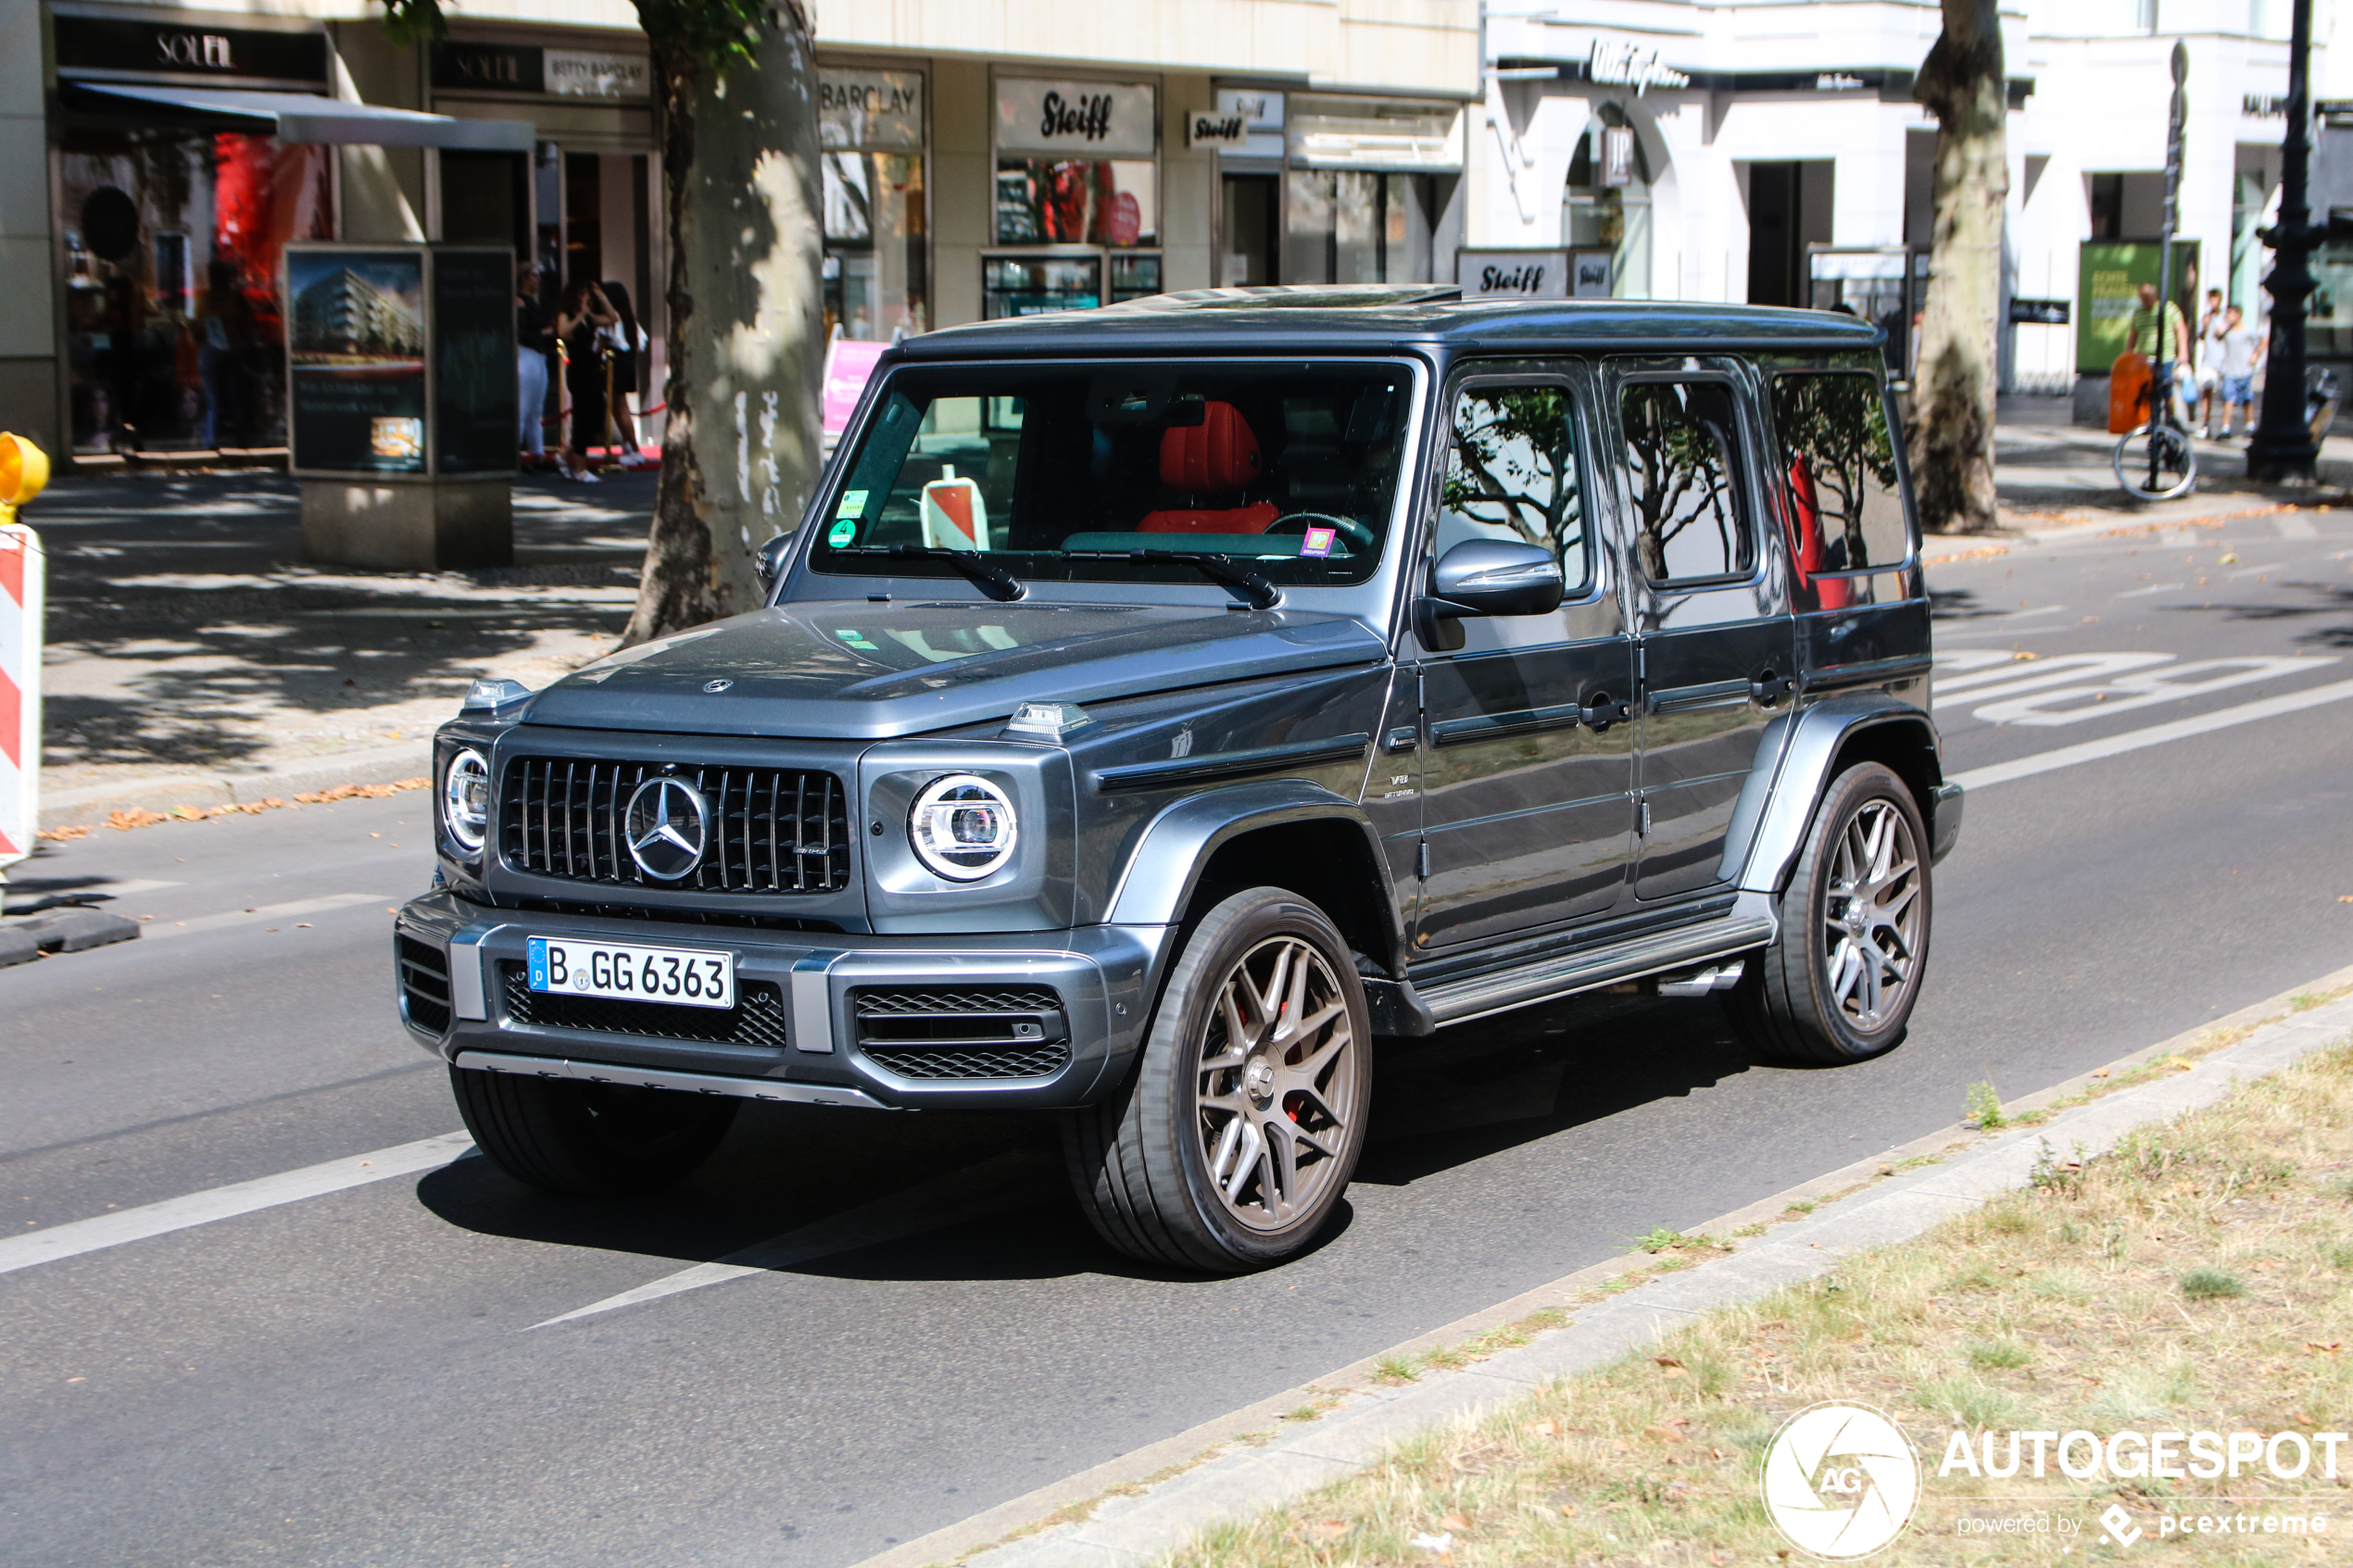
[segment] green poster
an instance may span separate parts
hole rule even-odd
[[[2142,284],[2160,282],[2160,245],[2155,241],[2134,242],[2084,242],[2080,249],[2077,314],[2078,372],[2106,375],[2128,345],[2132,314],[2138,308],[2137,292]],[[2193,332],[2196,330],[2197,266],[2198,241],[2176,239],[2173,275],[2175,299]]]

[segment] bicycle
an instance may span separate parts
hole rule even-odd
[[[2120,487],[2138,499],[2154,502],[2177,498],[2190,492],[2197,479],[2197,459],[2186,425],[2180,418],[2170,378],[2153,372],[2149,383],[2150,419],[2120,437],[2115,446],[2111,463]]]

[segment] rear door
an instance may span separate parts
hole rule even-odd
[[[1635,880],[1636,897],[1650,901],[1692,893],[1715,884],[1737,800],[1759,757],[1769,722],[1793,702],[1793,627],[1784,590],[1764,528],[1760,429],[1753,412],[1753,379],[1739,361],[1718,357],[1670,360],[1611,360],[1604,375],[1623,504],[1622,543],[1634,608],[1638,721],[1637,819],[1642,836]]]
[[[1422,892],[1414,941],[1421,952],[1609,912],[1627,897],[1632,842],[1632,725],[1617,722],[1600,734],[1582,721],[1585,707],[1629,700],[1631,647],[1598,521],[1589,375],[1581,365],[1522,362],[1473,368],[1452,384],[1435,520],[1416,569],[1422,592],[1437,557],[1467,539],[1499,539],[1547,544],[1559,553],[1568,591],[1562,608],[1546,615],[1461,619],[1459,648],[1416,646],[1424,821]]]

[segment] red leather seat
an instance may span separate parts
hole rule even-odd
[[[1261,475],[1263,467],[1258,442],[1247,422],[1231,404],[1213,401],[1205,405],[1201,424],[1168,428],[1163,433],[1159,462],[1162,484],[1202,497],[1227,497],[1239,501],[1243,491]],[[1137,527],[1143,533],[1262,533],[1280,516],[1279,508],[1269,501],[1245,505],[1161,509],[1147,514]]]

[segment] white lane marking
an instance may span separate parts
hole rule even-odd
[[[2287,563],[2279,563],[2271,565],[2244,568],[2224,573],[2225,578],[2233,580],[2246,576],[2283,571],[2288,569]]]
[[[2051,686],[2166,663],[2176,657],[2171,653],[2126,653],[2062,655],[2032,661],[2006,660],[2006,665],[1946,678],[1939,677],[1932,682],[1932,707],[2009,696]]]
[[[2255,702],[1972,770],[1953,776],[1951,781],[1970,791],[2064,768],[2353,697],[2353,680]]]
[[[1931,655],[1937,680],[1943,682],[1946,671],[1969,671],[2018,662],[2012,654],[1999,650],[1955,650],[1938,649]]]
[[[903,1238],[1045,1200],[1061,1189],[1061,1173],[1051,1160],[1027,1153],[1008,1153],[780,1235],[714,1261],[696,1265],[530,1326],[543,1328],[741,1278],[777,1272],[812,1260]]]
[[[170,923],[155,922],[143,927],[144,937],[151,939],[324,912],[361,904],[384,901],[388,896],[367,893],[346,893],[262,906],[251,909],[222,912]]]
[[[2276,516],[2273,521],[2274,531],[2282,539],[2311,539],[2320,536],[2315,523],[2309,518],[2292,513]]]
[[[40,1230],[0,1238],[0,1274],[380,1181],[400,1177],[445,1165],[472,1148],[472,1138],[461,1131]]]
[[[2120,592],[2111,596],[2118,599],[2128,597],[2149,596],[2179,590],[2185,585],[2181,583],[2165,583]]]
[[[2199,660],[2120,675],[2116,678],[2039,692],[1974,709],[1971,716],[1986,722],[2049,727],[2071,724],[2156,705],[2209,694],[2250,683],[2317,670],[2340,661],[2331,656],[2246,656]]]

